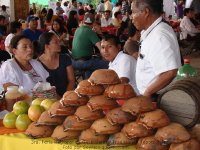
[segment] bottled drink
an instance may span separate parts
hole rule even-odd
[[[22,93],[21,94],[18,90],[18,86],[10,86],[8,87],[7,88],[7,92],[5,93],[5,97],[7,109],[8,111],[12,111],[13,106],[16,101],[21,100],[22,96],[23,96]]]
[[[190,77],[194,77],[198,76],[198,73],[196,69],[190,65],[190,60],[188,59],[184,59],[184,65],[178,69],[177,75],[176,78],[178,80]]]

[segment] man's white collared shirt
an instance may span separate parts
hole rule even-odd
[[[163,22],[162,23],[162,18],[160,17],[146,30],[141,33],[141,45],[140,54],[137,61],[136,72],[136,81],[137,87],[140,93],[140,94],[144,94],[145,90],[149,86],[157,79],[158,75],[164,72],[175,69],[179,68],[181,66],[180,55],[179,44],[178,46],[177,38],[172,28],[167,24]]]

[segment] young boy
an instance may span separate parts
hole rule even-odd
[[[137,94],[138,94],[138,91],[136,85],[135,77],[136,59],[126,54],[121,51],[120,52],[121,48],[119,41],[119,40],[116,36],[107,34],[108,35],[103,36],[101,43],[101,50],[100,50],[102,57],[108,61],[109,61],[109,69],[111,69],[115,71],[118,75],[122,83],[129,83],[134,89]]]

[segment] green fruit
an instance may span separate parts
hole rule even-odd
[[[45,110],[49,110],[49,109],[51,106],[55,101],[56,100],[50,99],[45,99],[42,101],[40,106],[42,106]]]
[[[44,108],[42,106],[38,105],[31,105],[28,110],[28,117],[33,121],[37,121],[44,110]]]
[[[43,100],[43,98],[37,98],[33,100],[31,104],[32,105],[40,105]]]
[[[21,114],[17,117],[15,125],[17,129],[22,131],[26,130],[31,122],[31,121],[28,116],[27,114]]]
[[[23,101],[19,101],[15,103],[13,107],[13,112],[17,115],[23,114],[27,114],[28,113],[29,105],[27,102]]]
[[[17,116],[14,112],[11,112],[7,114],[4,116],[3,123],[3,125],[7,128],[15,128],[15,124]]]

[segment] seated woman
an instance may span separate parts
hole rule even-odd
[[[2,64],[1,68],[0,77],[0,87],[3,86],[5,90],[6,90],[8,86],[16,85],[19,86],[23,86],[26,91],[30,93],[37,82],[44,82],[49,75],[49,74],[43,67],[40,62],[37,61],[32,59],[33,55],[33,50],[31,41],[26,37],[22,35],[18,35],[14,37],[13,37],[11,41],[11,47],[13,54],[13,59],[8,60]]]
[[[114,17],[116,18],[114,18],[112,23],[114,27],[120,27],[122,22],[122,16],[121,11],[118,11],[114,13]]]
[[[61,52],[63,53],[67,53],[68,51],[67,46],[69,38],[68,40],[67,37],[67,32],[65,28],[64,29],[63,21],[60,19],[58,18],[54,20],[52,24],[52,29],[48,32],[50,32],[54,33],[59,40],[59,41],[61,48]]]
[[[75,79],[74,78],[74,73],[71,60],[69,56],[65,54],[60,54],[61,49],[59,44],[59,40],[58,39],[53,33],[48,32],[42,34],[39,39],[40,51],[41,49],[42,54],[39,58],[39,60],[43,65],[50,75],[47,81],[51,83],[51,85],[55,86],[58,94],[61,96],[68,90],[73,90],[74,88]]]

